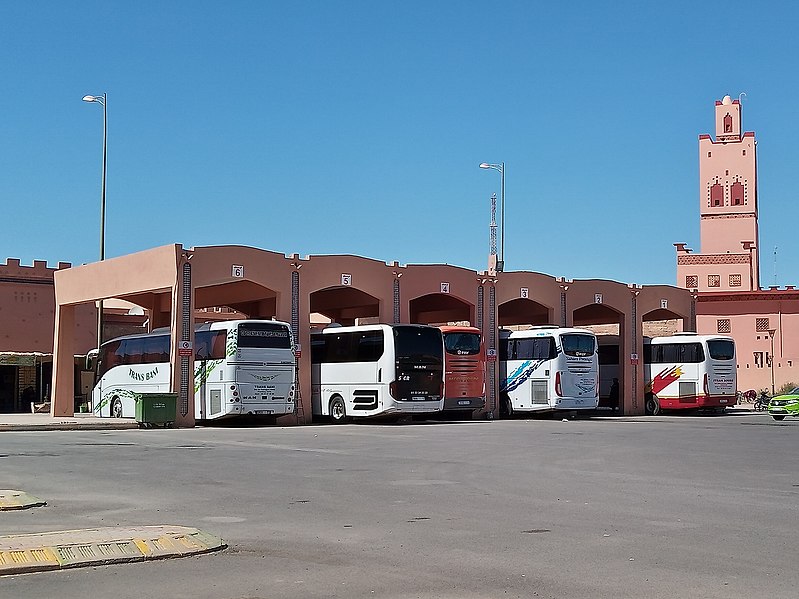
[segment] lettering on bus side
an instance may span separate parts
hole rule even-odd
[[[143,373],[136,373],[133,369],[129,369],[129,375],[133,380],[140,381],[148,381],[156,377],[158,372],[158,368],[156,366],[153,370]]]

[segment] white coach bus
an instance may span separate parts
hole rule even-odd
[[[554,326],[537,326],[525,331],[500,331],[500,413],[507,418],[517,412],[540,412],[558,410],[594,410],[598,404],[598,380],[599,374],[596,337],[591,331],[573,328],[562,328]]]
[[[266,415],[275,416],[294,412],[296,364],[291,326],[284,322],[268,320],[236,320],[201,324],[196,327],[193,346],[195,355],[194,374],[195,419],[211,420],[242,415]],[[135,417],[135,394],[168,392],[170,388],[170,333],[168,329],[159,329],[150,333],[124,336],[103,343],[95,359],[96,381],[92,394],[93,414],[106,417]]]
[[[661,409],[677,410],[682,409],[708,409],[722,412],[727,406],[736,404],[737,376],[737,363],[733,337],[722,335],[701,335],[691,332],[684,332],[666,337],[644,338],[644,370],[646,385],[646,411],[650,414],[658,414]]]
[[[391,414],[411,414],[443,411],[444,391],[443,371],[444,347],[441,330],[432,326],[400,324],[379,324],[348,327],[330,327],[311,335],[311,364],[312,412],[315,417],[328,417],[333,423],[341,423],[352,417],[367,417]]]

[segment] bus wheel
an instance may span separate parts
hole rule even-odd
[[[500,399],[500,413],[501,417],[506,418],[512,418],[514,414],[512,403],[508,395],[504,394]]]
[[[783,415],[772,415],[773,419],[779,421],[781,421],[785,419],[785,416]]]
[[[330,400],[329,410],[331,422],[335,424],[340,424],[345,422],[347,417],[346,414],[346,410],[344,400],[340,396],[336,396]]]
[[[118,418],[122,418],[122,407],[121,400],[115,397],[112,401],[111,406],[111,417]]]
[[[659,402],[656,396],[652,394],[648,394],[646,397],[645,408],[647,414],[657,416],[660,412],[660,407]]]

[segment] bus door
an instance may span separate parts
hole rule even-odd
[[[209,419],[223,412],[223,380],[226,349],[227,330],[213,330],[211,331],[200,331],[195,334],[195,360],[194,364],[195,372],[194,381],[195,389],[195,418],[201,420]]]

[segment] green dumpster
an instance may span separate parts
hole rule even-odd
[[[170,426],[175,422],[176,413],[177,393],[138,393],[134,395],[135,401],[135,418],[140,427],[148,427],[156,425]]]

